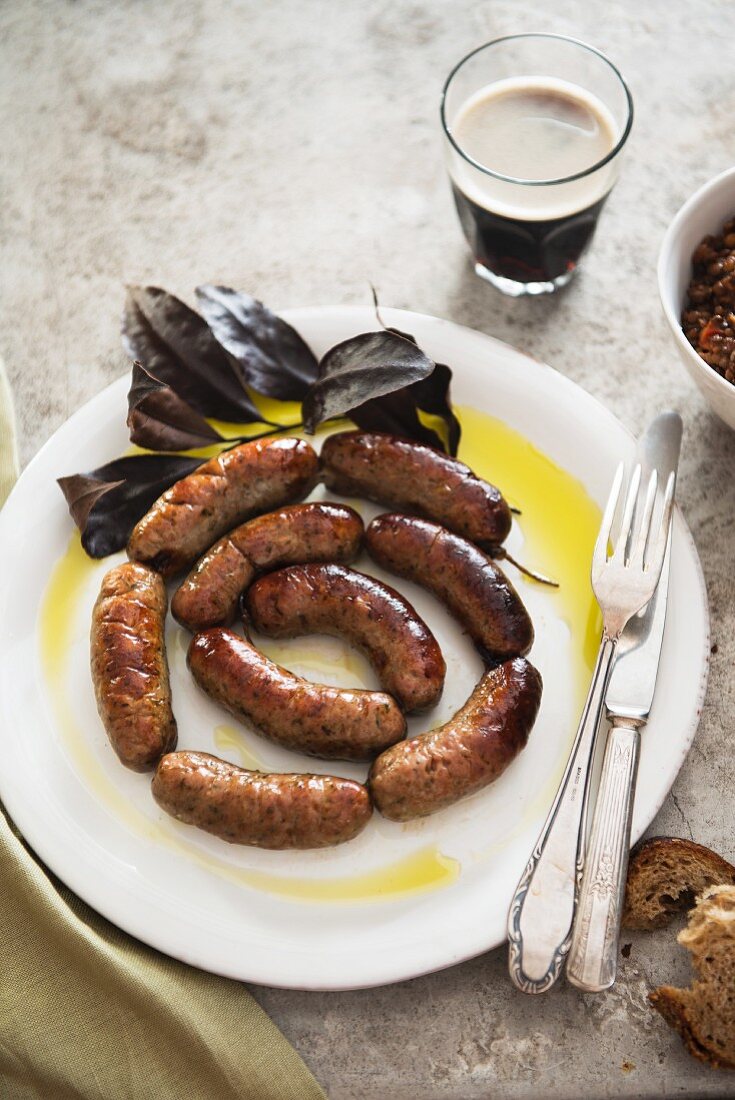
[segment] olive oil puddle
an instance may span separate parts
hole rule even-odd
[[[594,666],[601,637],[602,619],[591,589],[590,568],[592,553],[601,521],[601,512],[579,481],[564,471],[521,435],[500,421],[467,407],[459,406],[455,410],[461,422],[462,436],[458,456],[481,477],[501,487],[508,502],[522,512],[513,519],[523,533],[523,546],[518,556],[523,565],[550,576],[559,583],[559,589],[547,589],[550,606],[567,624],[572,639],[580,639],[580,643],[571,647],[581,712]],[[507,573],[516,581],[526,582],[507,564]]]
[[[570,634],[569,654],[576,702],[571,713],[581,715],[596,660],[602,629],[602,616],[591,589],[590,570],[592,555],[601,521],[601,511],[578,480],[567,473],[517,431],[497,419],[466,406],[454,406],[462,428],[458,457],[481,477],[500,487],[509,504],[522,512],[513,519],[523,535],[523,547],[513,554],[523,565],[555,579],[559,585],[558,589],[544,588],[550,611],[566,623]],[[491,856],[551,805],[568,760],[565,751],[512,830],[505,834],[502,845],[490,845],[484,855]],[[500,564],[522,593],[525,586],[539,584],[525,579],[501,560]],[[576,718],[569,732],[569,747],[576,729]]]
[[[241,885],[293,900],[319,902],[363,902],[396,899],[446,887],[460,878],[460,863],[431,846],[368,873],[330,878],[292,877],[239,868],[198,849],[184,838],[189,828],[172,820],[159,825],[134,808],[106,775],[76,721],[69,691],[68,666],[82,595],[98,565],[86,557],[77,532],[51,575],[42,605],[40,623],[41,660],[59,731],[79,777],[113,817],[125,824],[129,829],[174,851],[206,870]],[[514,519],[523,537],[522,550],[517,555],[524,564],[554,577],[560,584],[559,590],[545,589],[550,613],[564,620],[570,632],[569,655],[578,703],[577,712],[581,711],[599,643],[601,620],[589,583],[589,565],[601,513],[580,484],[506,424],[469,408],[456,409],[462,425],[460,456],[477,474],[500,486],[509,501],[523,512]],[[223,755],[247,767],[257,767],[257,758],[251,755],[241,734],[235,728],[222,724],[214,729],[214,740]],[[548,777],[506,841],[551,802],[566,761],[560,760],[557,774]],[[493,844],[482,856],[491,856],[498,848]]]
[[[97,567],[83,551],[79,534],[74,533],[65,554],[53,570],[41,607],[40,638],[42,665],[63,742],[79,776],[112,816],[132,831],[172,850],[204,869],[238,884],[289,899],[311,902],[369,902],[409,896],[448,885],[459,877],[459,863],[430,846],[374,871],[332,878],[312,878],[304,876],[284,876],[236,867],[201,851],[185,841],[183,836],[190,828],[174,821],[158,824],[136,810],[108,778],[98,762],[77,723],[68,689],[68,662],[81,595]],[[234,749],[243,766],[257,766],[234,727],[219,725],[214,732],[215,743],[231,757]]]
[[[244,743],[243,731],[227,724],[220,724],[214,728],[213,738],[216,748],[223,754],[223,758],[241,767],[253,770],[264,770],[262,764]]]

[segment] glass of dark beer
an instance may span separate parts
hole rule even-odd
[[[441,112],[447,165],[460,222],[473,254],[477,274],[511,296],[552,292],[569,282],[593,236],[601,210],[617,178],[622,153],[633,123],[632,97],[619,71],[602,53],[583,43],[560,35],[530,33],[496,39],[467,55],[452,70],[443,89]]]

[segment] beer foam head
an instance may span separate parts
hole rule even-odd
[[[462,103],[450,125],[451,135],[465,157],[449,146],[449,171],[456,185],[476,204],[501,215],[524,220],[543,220],[566,216],[594,204],[608,192],[618,172],[614,161],[595,169],[614,148],[620,134],[612,114],[601,100],[581,87],[556,78],[520,77],[501,80],[481,88]],[[532,183],[508,182],[491,173]],[[568,180],[559,184],[541,181]],[[566,179],[585,172],[580,179]]]

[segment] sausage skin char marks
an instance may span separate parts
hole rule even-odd
[[[509,534],[512,519],[509,507],[498,488],[480,479],[462,462],[428,446],[388,434],[349,431],[331,435],[324,441],[319,460],[320,476],[327,488],[342,495],[363,497],[390,507],[430,519],[488,550],[498,547]]]
[[[297,774],[269,774],[243,769],[206,753],[186,751],[167,754],[160,762],[152,780],[152,791],[157,804],[178,820],[202,829],[228,842],[276,850],[321,848],[349,841],[364,829],[373,812],[367,788],[355,781],[327,775]]]
[[[304,441],[291,438],[252,441],[221,453],[169,488],[154,504],[133,530],[128,545],[128,557],[149,565],[167,578],[187,568],[220,537],[236,525],[251,517],[305,497],[316,483],[317,457],[312,447]]]
[[[266,737],[288,748],[321,758],[368,761],[405,736],[406,722],[395,701],[385,693],[362,690],[348,690],[312,683],[289,672],[269,660],[247,641],[226,628],[213,628],[194,636],[188,650],[188,664],[195,679],[204,692],[240,719],[255,726]]]
[[[518,594],[503,572],[474,544],[434,523],[397,513],[388,513],[377,516],[368,527],[365,536],[366,549],[379,565],[426,588],[434,594],[464,626],[483,657],[495,661],[526,654],[530,650],[534,636],[532,622]]]
[[[467,702],[448,723],[429,733],[406,740],[385,751],[371,766],[368,784],[376,808],[391,821],[407,821],[436,812],[485,787],[499,777],[525,746],[537,715],[542,693],[541,675],[524,658],[515,658],[486,673]]]
[[[153,768],[161,755],[176,746],[177,728],[172,709],[168,667],[165,650],[164,629],[167,601],[165,585],[160,575],[143,565],[127,562],[107,571],[93,610],[91,632],[91,671],[99,714],[112,746],[123,764],[137,772]]]
[[[363,521],[353,509],[332,503],[311,502],[289,506],[255,518],[232,530],[207,551],[182,583],[172,599],[172,613],[179,622],[193,632],[231,622],[236,613],[239,596],[251,583],[257,574],[293,563],[318,561],[347,562],[357,557],[364,532]]]
[[[405,713],[433,706],[441,696],[446,669],[440,647],[430,630],[410,605],[398,592],[371,577],[336,564],[306,564],[283,569],[261,578],[248,591],[245,601],[248,618],[256,630],[269,636],[281,638],[316,633],[345,637],[364,652],[374,668],[384,690],[395,698]]]

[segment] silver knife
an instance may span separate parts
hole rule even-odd
[[[653,701],[666,617],[671,548],[671,530],[661,576],[654,598],[627,626],[606,694],[606,714],[611,723],[606,742],[604,758],[567,965],[567,979],[585,992],[598,992],[611,987],[616,977],[618,940],[624,898],[641,727],[647,722]],[[639,444],[636,460],[641,462],[644,480],[655,467],[662,474],[658,492],[662,495],[669,473],[677,471],[683,425],[678,413],[667,412],[655,418]]]

